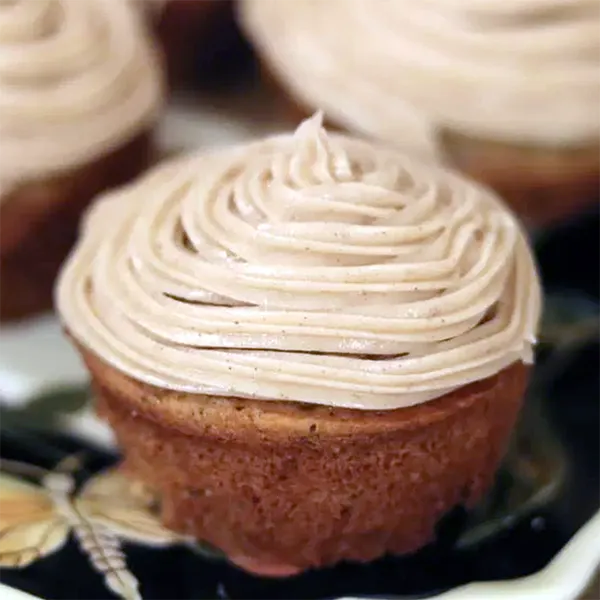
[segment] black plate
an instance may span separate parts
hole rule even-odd
[[[547,310],[534,381],[513,443],[493,489],[477,511],[467,516],[459,508],[440,525],[437,541],[413,556],[386,558],[367,565],[342,565],[284,580],[261,579],[241,572],[209,549],[184,545],[156,548],[126,542],[123,546],[127,566],[139,581],[143,598],[333,598],[347,596],[395,598],[427,597],[468,582],[516,578],[541,570],[579,529],[600,509],[600,449],[598,307],[598,260],[599,222],[597,210],[538,239],[537,252],[547,292]],[[34,424],[49,423],[59,403],[76,407],[86,398],[82,390],[40,399],[25,410],[2,410],[1,458],[52,469],[74,453],[78,459],[69,468],[74,482],[79,485],[117,458],[59,433],[32,428]],[[48,599],[105,598],[110,595],[102,576],[96,573],[75,535],[71,535],[65,546],[23,569],[0,569],[2,582]],[[29,469],[25,477],[43,484],[43,472]],[[4,462],[3,469],[14,472],[15,464]]]

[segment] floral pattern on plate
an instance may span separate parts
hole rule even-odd
[[[0,566],[7,568],[23,568],[62,548],[70,535],[74,536],[80,549],[87,557],[92,567],[102,574],[106,587],[119,597],[128,600],[140,600],[138,580],[128,568],[121,540],[153,546],[165,546],[184,542],[183,538],[163,527],[156,513],[156,498],[142,485],[126,479],[117,468],[105,471],[89,479],[78,492],[73,473],[80,463],[75,454],[66,458],[54,469],[48,471],[30,464],[3,460],[0,465]],[[24,476],[39,478],[39,483],[31,483]]]

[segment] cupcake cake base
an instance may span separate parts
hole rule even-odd
[[[261,574],[284,575],[345,560],[369,561],[385,553],[409,553],[432,541],[436,525],[444,515],[458,505],[472,507],[491,485],[518,413],[527,379],[527,368],[518,362],[494,376],[418,406],[387,411],[364,411],[305,404],[190,395],[163,390],[131,379],[106,364],[88,351],[81,349],[93,381],[99,412],[113,427],[131,473],[161,493],[164,522],[171,528],[214,545],[241,566]]]
[[[94,196],[102,191],[129,181],[146,168],[152,160],[151,133],[144,132],[122,147],[99,159],[67,174],[22,184],[8,194],[0,206],[0,320],[4,321],[16,319],[51,308],[54,282],[61,264],[77,238],[80,217]]]
[[[600,145],[577,148],[528,148],[488,141],[479,140],[451,132],[442,132],[441,143],[445,156],[452,166],[495,190],[527,224],[536,227],[547,227],[600,201]]]

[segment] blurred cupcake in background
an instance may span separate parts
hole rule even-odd
[[[411,101],[421,104],[439,126],[441,146],[447,159],[460,169],[490,185],[503,195],[528,222],[534,225],[549,224],[576,211],[586,204],[598,201],[600,181],[600,4],[595,0],[514,0],[498,3],[479,1],[431,0],[423,5],[409,5],[404,18],[406,31],[415,32],[405,39],[416,58],[414,65],[423,75],[423,85],[411,93]]]
[[[129,180],[146,168],[152,156],[152,132],[162,101],[161,75],[157,57],[150,45],[138,14],[125,2],[54,0],[18,0],[0,3],[0,315],[3,320],[21,317],[51,307],[53,282],[59,267],[75,239],[80,215],[92,198],[99,192]]]
[[[301,113],[310,113],[315,106],[323,108],[333,123],[420,151],[427,151],[496,189],[531,226],[544,226],[598,200],[600,176],[600,7],[597,0],[509,0],[501,3],[484,0],[336,0],[318,1],[241,0],[239,18],[265,69]]]
[[[196,82],[203,77],[209,77],[212,81],[220,74],[226,74],[237,67],[238,59],[249,53],[233,17],[233,0],[129,0],[143,9],[152,21],[164,52],[169,80],[176,85]]]
[[[323,2],[307,0],[296,0],[289,2],[274,0],[239,0],[237,14],[241,28],[255,48],[263,77],[268,86],[281,96],[285,113],[297,124],[318,109],[324,111],[328,127],[362,133],[391,142],[420,156],[430,158],[436,155],[436,141],[433,129],[420,112],[404,100],[396,66],[391,73],[376,52],[377,40],[365,38],[361,21],[365,15],[373,17],[379,10],[377,1],[364,3],[359,0],[327,0]],[[389,51],[384,53],[388,65],[392,56]]]

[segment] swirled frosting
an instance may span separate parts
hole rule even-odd
[[[294,134],[278,136],[236,148],[181,159],[158,168],[135,185],[104,197],[88,215],[80,242],[63,269],[57,291],[57,306],[68,330],[85,347],[122,372],[158,387],[195,393],[297,401],[366,409],[391,409],[427,401],[476,380],[491,376],[516,361],[531,361],[540,306],[540,289],[530,251],[517,221],[492,194],[446,171],[411,161],[394,150],[343,136],[325,134],[319,114],[302,124]]]
[[[112,150],[116,145],[127,141],[153,122],[162,100],[161,78],[157,57],[151,47],[137,13],[125,0],[0,0],[0,197],[19,181],[43,177],[84,164]]]
[[[413,145],[436,152],[435,131],[443,127],[478,137],[513,143],[563,145],[595,144],[600,136],[600,3],[596,0],[418,0],[243,0],[240,4],[240,21],[266,62],[292,94],[307,105],[325,109],[328,115],[348,127],[389,141],[405,143],[407,137]]]

